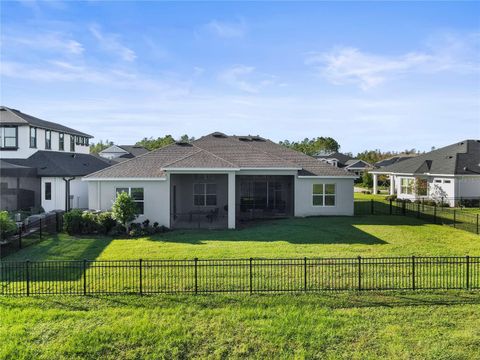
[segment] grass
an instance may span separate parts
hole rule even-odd
[[[183,296],[161,296],[0,298],[0,337],[2,341],[0,348],[0,359],[176,359],[199,358],[224,359],[254,358],[293,359],[478,359],[480,355],[480,300],[478,293],[452,292],[437,293],[325,293],[310,295],[245,296],[241,295]]]
[[[357,216],[355,217],[339,217],[299,218],[264,222],[239,230],[200,230],[178,231],[137,239],[114,239],[106,237],[74,237],[63,234],[52,237],[9,256],[4,260],[95,259],[103,260],[116,259],[190,259],[195,257],[202,258],[297,257],[326,257],[389,256],[480,255],[480,240],[478,235],[440,225],[429,224],[413,217],[399,216]]]

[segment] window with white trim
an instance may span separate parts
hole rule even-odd
[[[52,183],[50,182],[45,182],[45,190],[44,194],[45,196],[45,200],[51,200],[52,198]]]
[[[313,184],[312,198],[312,202],[313,206],[335,206],[336,202],[336,184]]]
[[[64,151],[64,138],[65,134],[63,133],[59,133],[59,149],[60,151]]]
[[[137,214],[139,215],[143,215],[144,213],[144,188],[134,187],[123,187],[121,188],[116,188],[116,196],[121,193],[124,192],[128,194],[133,200],[136,203],[137,207]]]
[[[45,130],[45,149],[51,149],[51,131],[49,130]]]
[[[17,126],[3,126],[1,127],[0,128],[0,148],[17,148],[18,146],[17,136],[18,134],[17,130]]]
[[[401,194],[413,194],[414,192],[414,179],[408,178],[401,178],[401,188],[400,190]]]
[[[37,129],[34,127],[30,127],[30,148],[36,148],[37,146]]]
[[[217,206],[217,184],[213,183],[195,183],[193,186],[193,200],[194,206]]]

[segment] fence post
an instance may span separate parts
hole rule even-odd
[[[29,267],[30,261],[28,260],[27,259],[25,263],[26,269],[26,295],[29,296],[30,294],[30,278]]]
[[[470,267],[470,258],[467,254],[466,259],[466,289],[468,290],[470,286],[469,280],[470,276],[469,277]]]
[[[375,200],[371,199],[371,213],[373,216],[374,212],[374,201]]]
[[[254,293],[253,292],[253,280],[252,263],[253,259],[251,257],[249,260],[249,282],[250,294]]]
[[[143,295],[143,289],[142,272],[142,260],[140,257],[139,262],[139,294],[142,295]]]
[[[437,205],[435,201],[434,205],[434,209],[433,220],[434,224],[436,224],[436,219]]]
[[[402,201],[402,214],[405,215],[406,215],[406,201]]]
[[[476,233],[478,236],[479,232],[479,215],[477,212],[476,217]]]
[[[42,220],[40,217],[39,222],[39,235],[41,241],[42,239]]]
[[[59,229],[59,215],[56,211],[55,216],[55,227],[57,234],[60,230]]]
[[[307,259],[308,258],[304,257],[304,291],[307,292]]]
[[[453,227],[456,228],[456,209],[454,209],[453,214]]]
[[[415,278],[415,256],[412,256],[412,290],[415,290],[416,289]]]
[[[362,290],[361,283],[361,256],[358,256],[358,289],[359,291]]]
[[[198,258],[194,258],[194,267],[195,285],[195,294],[199,293],[198,292]]]
[[[392,203],[393,201],[390,197],[389,204],[389,214],[392,215],[392,209],[393,211],[392,207]]]
[[[85,258],[83,261],[83,295],[86,296],[87,294],[87,282],[86,277],[87,261]]]
[[[420,203],[417,203],[417,218],[420,218]]]

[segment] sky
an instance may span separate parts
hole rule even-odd
[[[480,2],[294,2],[111,2],[1,1],[1,30],[0,87],[2,104],[32,115],[69,126],[93,135],[94,142],[107,139],[119,144],[131,144],[145,137],[186,134],[197,137],[216,131],[239,135],[260,135],[276,141],[331,136],[340,143],[342,151],[355,153],[368,149],[400,151],[413,148],[425,151],[466,139],[480,138]]]

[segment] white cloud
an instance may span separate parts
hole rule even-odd
[[[219,79],[226,84],[239,90],[249,93],[258,93],[263,88],[274,83],[274,76],[267,74],[257,73],[255,67],[243,65],[239,64],[240,65],[235,65],[223,71],[219,75]]]
[[[118,35],[114,34],[109,34],[103,33],[97,25],[92,25],[88,28],[92,34],[98,41],[101,47],[105,50],[115,55],[120,56],[124,60],[129,62],[133,62],[137,57],[136,53],[132,50],[121,43]]]
[[[442,36],[440,41],[430,43],[425,51],[416,51],[394,56],[367,53],[352,47],[337,47],[330,51],[319,53],[310,53],[304,63],[313,67],[322,76],[334,84],[343,84],[352,83],[365,90],[375,87],[393,78],[409,73],[421,73],[426,74],[447,71],[462,73],[479,72],[478,34],[471,34],[465,37],[458,37],[450,34]]]
[[[67,54],[79,55],[83,53],[85,49],[81,43],[62,34],[54,32],[48,32],[44,33],[29,33],[27,37],[26,35],[20,36],[12,36],[6,35],[2,36],[2,46],[16,46],[27,47],[28,49],[47,50],[59,51],[59,52]]]
[[[237,22],[228,22],[213,20],[206,25],[207,29],[215,34],[220,37],[227,38],[234,38],[243,37],[247,31],[247,27],[243,19]]]

